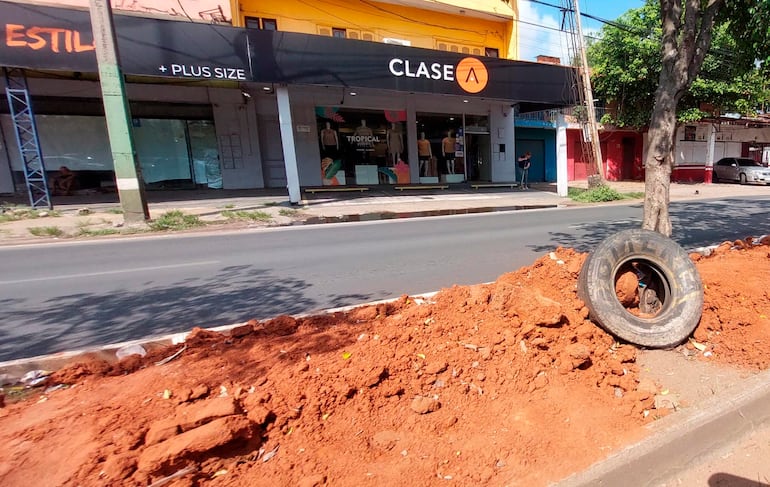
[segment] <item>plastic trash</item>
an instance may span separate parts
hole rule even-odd
[[[132,355],[138,355],[144,357],[147,353],[145,349],[141,345],[137,344],[133,344],[131,345],[127,345],[117,350],[116,353],[117,358],[120,360]]]
[[[50,372],[42,370],[33,370],[26,373],[19,381],[29,387],[35,386],[40,383],[45,381],[50,374]]]

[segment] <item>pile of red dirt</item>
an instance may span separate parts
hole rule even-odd
[[[546,485],[583,468],[647,434],[643,425],[667,413],[653,408],[657,385],[640,379],[634,346],[620,344],[588,320],[588,311],[576,295],[576,280],[586,255],[560,248],[525,268],[503,275],[492,284],[446,288],[428,299],[402,296],[399,300],[331,314],[300,318],[285,316],[262,322],[253,321],[224,334],[194,328],[178,357],[156,366],[183,346],[155,347],[145,356],[110,362],[88,357],[55,373],[40,393],[0,408],[0,485],[22,486],[37,478],[49,485],[161,485],[294,485],[440,485],[449,481],[461,485]],[[708,257],[694,257],[706,289],[703,319],[689,347],[706,360],[760,369],[770,365],[770,298],[765,281],[770,272],[770,247],[745,245],[737,250],[726,244]]]

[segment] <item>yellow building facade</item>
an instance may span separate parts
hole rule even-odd
[[[511,2],[503,0],[450,1],[402,0],[383,1],[317,0],[310,2],[299,0],[230,0],[234,26],[283,31],[386,43],[474,55],[518,59],[516,22],[517,12],[515,0]]]

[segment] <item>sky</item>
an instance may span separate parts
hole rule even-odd
[[[535,3],[528,0],[518,0],[521,21],[519,38],[520,44],[519,58],[526,61],[535,61],[536,56],[542,54],[561,58],[562,63],[567,63],[571,52],[570,43],[566,37],[558,31],[562,24],[561,13],[559,9]],[[642,7],[644,0],[579,0],[579,7],[581,12],[609,20],[615,20],[629,9]],[[603,24],[581,16],[582,29],[585,35],[590,35],[599,31]],[[567,4],[567,0],[542,0],[543,2],[558,6]]]

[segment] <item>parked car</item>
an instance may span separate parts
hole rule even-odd
[[[737,181],[741,184],[744,184],[753,182],[766,184],[770,184],[770,169],[762,164],[751,159],[738,157],[727,157],[721,159],[714,164],[712,178],[713,182],[728,181]]]

